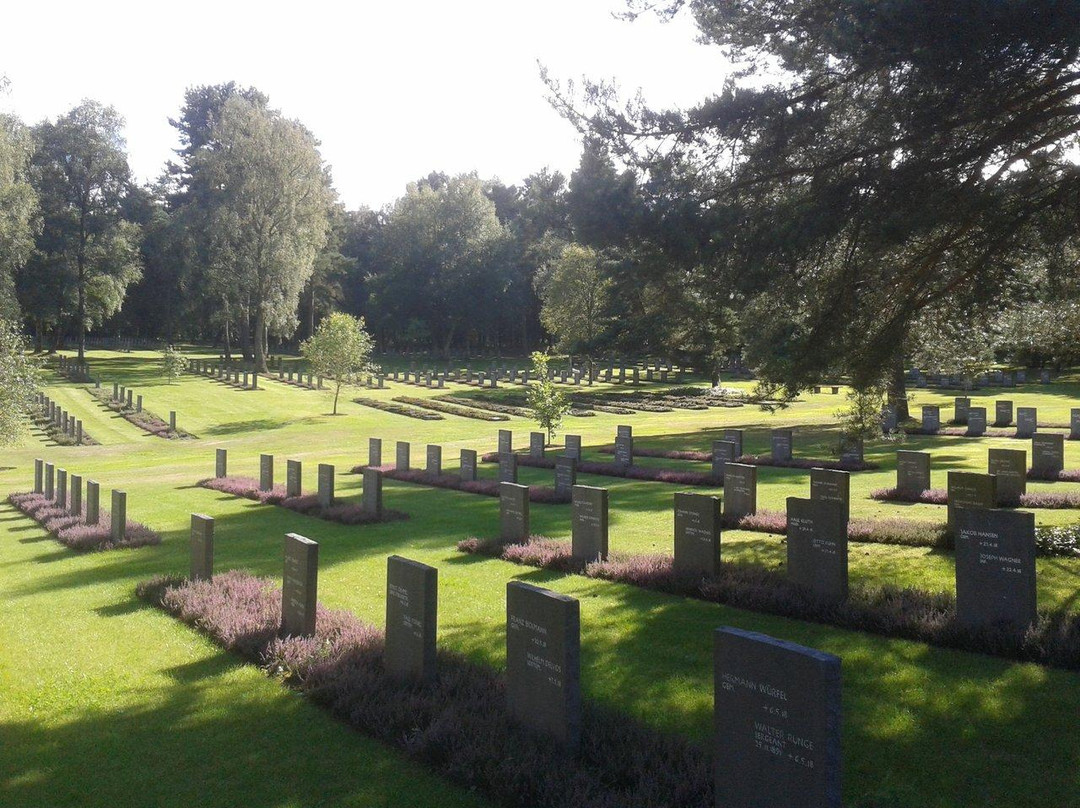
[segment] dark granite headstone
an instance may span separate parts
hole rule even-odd
[[[289,497],[298,497],[302,496],[302,465],[301,461],[288,459],[287,464],[286,495]]]
[[[474,450],[462,449],[460,453],[460,479],[464,482],[471,482],[477,480],[477,452]]]
[[[744,452],[744,430],[738,429],[724,429],[722,440],[734,443],[736,447],[736,458],[743,456]]]
[[[954,422],[961,425],[966,425],[968,422],[968,413],[970,406],[970,398],[966,397],[956,397],[954,400]]]
[[[608,559],[609,526],[608,490],[604,488],[576,485],[572,489],[572,555],[575,560],[589,562]]]
[[[736,628],[717,628],[714,643],[714,772],[716,808],[842,808],[841,769],[841,662],[838,657],[796,644]]]
[[[896,487],[899,492],[915,497],[932,486],[930,473],[931,455],[927,452],[901,450],[896,452],[897,466],[897,472]]]
[[[81,475],[72,474],[69,478],[70,487],[69,508],[69,513],[75,516],[82,516],[82,501],[83,479]]]
[[[1021,634],[1036,620],[1037,613],[1034,515],[1026,512],[960,508],[956,514],[956,603],[958,620],[967,625],[989,628],[1002,627]]]
[[[433,444],[428,444],[426,450],[426,471],[430,474],[441,476],[442,472],[442,449],[441,445]]]
[[[429,682],[435,679],[437,668],[436,653],[438,572],[436,568],[392,554],[387,560],[386,625],[384,663],[388,672],[399,677],[420,682]]]
[[[1070,411],[1070,433],[1069,438],[1075,440],[1080,440],[1080,409],[1076,408],[1072,408]]]
[[[986,411],[985,407],[968,407],[967,436],[981,436],[985,434],[987,423]]]
[[[410,461],[411,447],[409,442],[401,441],[397,441],[396,446],[396,458],[395,469],[404,471],[410,469]]]
[[[631,466],[633,463],[633,443],[632,428],[628,426],[618,426],[614,450],[614,459],[616,464],[623,466]]]
[[[948,497],[947,510],[947,521],[950,528],[955,526],[955,513],[958,508],[972,508],[993,509],[997,502],[997,482],[994,475],[965,472],[949,471],[948,475],[947,492]]]
[[[1017,424],[1016,437],[1021,438],[1030,438],[1037,432],[1037,408],[1031,407],[1017,407]]]
[[[34,460],[34,493],[43,493],[44,489],[44,461],[39,458]]]
[[[1055,475],[1064,470],[1064,435],[1057,433],[1037,433],[1031,436],[1032,444],[1032,469],[1039,476]]]
[[[382,518],[383,510],[382,492],[383,474],[377,467],[368,467],[363,469],[362,508],[367,513],[373,514],[378,518]]]
[[[1040,384],[1049,384],[1051,380],[1051,375],[1049,370],[1044,369],[1040,371]]]
[[[932,405],[927,405],[922,407],[922,432],[930,434],[935,434],[940,428],[940,407]]]
[[[734,521],[748,515],[756,513],[756,489],[757,467],[752,465],[729,463],[725,465],[725,476],[723,506],[723,512],[726,519]]]
[[[787,564],[789,577],[825,600],[844,601],[848,594],[848,562],[847,515],[842,504],[835,501],[819,499],[804,499],[789,497],[787,501]]]
[[[273,455],[267,454],[260,454],[260,490],[265,492],[273,490],[274,482],[274,459]]]
[[[382,464],[382,440],[379,438],[369,438],[368,445],[368,461],[367,465],[373,467],[380,467]]]
[[[546,439],[545,432],[530,432],[530,440],[529,457],[535,459],[543,459],[545,455]]]
[[[857,466],[864,463],[864,441],[860,438],[845,437],[841,439],[840,458],[841,462]]]
[[[713,576],[719,572],[721,552],[721,500],[716,497],[692,493],[675,493],[674,498],[674,570],[677,574],[699,576]]]
[[[500,519],[500,542],[524,542],[529,536],[530,509],[529,487],[509,482],[500,482],[499,487]]]
[[[214,519],[205,515],[192,513],[191,519],[189,547],[190,551],[190,579],[194,581],[210,581],[213,576],[214,546]]]
[[[1011,424],[1013,420],[1013,402],[1010,400],[997,400],[995,403],[995,418],[994,425],[1000,427],[1007,426]]]
[[[126,492],[118,490],[112,490],[112,504],[110,516],[111,522],[111,540],[117,544],[122,543],[126,537]]]
[[[498,454],[498,481],[501,483],[517,483],[518,475],[518,469],[517,456],[510,452]]]
[[[335,466],[332,464],[324,464],[320,463],[318,466],[318,488],[317,493],[319,505],[324,508],[329,508],[334,504],[335,496]]]
[[[582,458],[581,441],[581,435],[565,435],[565,441],[564,456],[578,460]]]
[[[44,465],[44,496],[49,500],[54,499],[55,493],[55,467],[53,463],[46,462]]]
[[[815,468],[810,471],[810,499],[815,500],[830,501],[840,504],[845,519],[849,519],[850,509],[850,474],[846,471]]]
[[[500,455],[513,452],[513,438],[511,430],[500,429],[498,432],[498,444],[497,453]]]
[[[67,471],[64,469],[56,468],[55,500],[56,504],[62,509],[67,507]]]
[[[100,488],[98,482],[91,480],[87,480],[86,487],[86,493],[87,497],[85,523],[89,525],[95,525],[99,523],[100,515]]]
[[[215,464],[215,477],[220,479],[227,476],[227,449],[216,449]]]
[[[576,599],[519,581],[507,583],[507,663],[506,686],[508,711],[515,720],[539,733],[552,737],[569,751],[575,752],[580,742],[581,716],[580,672],[580,605]]]
[[[881,416],[882,430],[883,434],[888,435],[896,432],[899,424],[897,411],[895,407],[890,404],[883,408]]]
[[[724,468],[727,463],[734,462],[738,457],[736,443],[725,440],[714,440],[712,444],[711,469],[711,476],[718,484],[724,484]]]
[[[316,617],[318,562],[318,543],[297,534],[290,533],[285,535],[284,556],[284,568],[282,592],[282,623],[280,631],[282,636],[313,636],[316,629]]]
[[[1019,503],[1020,496],[1026,493],[1027,468],[1027,454],[1025,450],[997,449],[991,448],[988,452],[988,473],[996,477],[996,505],[1015,505]]]
[[[576,484],[577,464],[577,460],[570,457],[558,456],[555,461],[555,490],[558,495],[567,496],[571,495],[572,489]]]
[[[773,429],[771,436],[771,457],[775,460],[784,461],[791,460],[793,456],[793,434],[791,429]]]

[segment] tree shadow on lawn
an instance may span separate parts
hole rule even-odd
[[[258,432],[276,430],[291,426],[299,426],[315,424],[319,419],[315,416],[310,416],[299,419],[293,418],[265,418],[242,421],[229,422],[205,428],[202,432],[207,435],[220,436],[226,436],[249,432]]]

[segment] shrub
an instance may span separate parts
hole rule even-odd
[[[363,397],[353,398],[353,402],[375,409],[421,420],[443,420],[443,416],[435,412],[404,404]]]
[[[577,465],[578,472],[582,473],[683,485],[718,487],[722,486],[708,472],[686,471],[636,466],[624,466],[614,463],[604,463],[580,460]],[[556,461],[552,458],[533,458],[527,455],[518,455],[519,466],[554,469]],[[489,463],[497,462],[497,453],[487,453],[482,456],[482,462]]]
[[[112,521],[110,511],[99,509],[99,522],[93,525],[85,523],[86,509],[85,501],[80,515],[74,515],[43,494],[25,492],[8,495],[8,502],[21,512],[33,519],[62,544],[74,550],[82,552],[130,548],[160,544],[161,536],[143,524],[130,520],[126,521],[124,541],[114,542],[112,538]]]
[[[395,396],[393,401],[421,408],[433,410],[463,417],[492,422],[509,420],[508,416],[496,413],[487,412],[477,409],[434,399],[403,396]]]
[[[499,483],[494,480],[463,481],[458,475],[437,475],[422,469],[400,470],[390,465],[379,467],[386,478],[406,482],[494,497],[499,497]],[[530,501],[540,504],[566,504],[570,502],[570,496],[557,493],[552,486],[529,486]],[[367,466],[362,465],[351,468],[352,473],[361,473]]]
[[[317,495],[286,496],[286,487],[278,484],[270,491],[260,491],[259,482],[252,478],[243,477],[206,478],[196,483],[201,487],[271,505],[279,506],[317,519],[348,525],[372,524],[409,519],[408,513],[383,508],[381,517],[367,510],[359,503],[336,502],[327,507],[320,505]]]

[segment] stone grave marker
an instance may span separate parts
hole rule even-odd
[[[988,473],[996,477],[996,500],[995,505],[1017,505],[1022,494],[1026,493],[1027,465],[1027,454],[1025,450],[997,449],[991,448],[988,452]]]
[[[382,465],[382,440],[379,438],[369,438],[368,445],[368,466],[379,467]]]
[[[274,457],[270,454],[260,454],[260,491],[272,491],[274,484]]]
[[[505,481],[499,483],[500,522],[500,541],[504,542],[517,543],[525,541],[529,536],[529,524],[530,520],[529,509],[529,487]]]
[[[301,461],[289,459],[287,463],[286,496],[291,497],[298,497],[302,496],[302,465]]]
[[[34,493],[43,493],[44,489],[44,460],[39,458],[34,460]]]
[[[737,446],[734,442],[726,440],[714,440],[712,444],[711,469],[711,476],[718,484],[723,484],[725,479],[724,470],[726,464],[733,462],[738,459]]]
[[[911,496],[917,496],[923,491],[931,487],[930,467],[931,459],[930,453],[917,451],[900,450],[896,452],[897,464],[897,477],[896,486],[899,492]]]
[[[1031,407],[1017,407],[1017,424],[1016,437],[1021,438],[1030,438],[1037,432],[1037,408]]]
[[[567,434],[565,438],[564,456],[577,460],[581,460],[582,456],[581,439],[581,435],[571,435]]]
[[[570,752],[576,751],[580,742],[581,719],[580,668],[580,611],[577,599],[519,581],[507,583],[507,663],[506,686],[508,712],[516,721],[538,733],[552,737]]]
[[[617,433],[615,443],[615,463],[622,466],[631,466],[633,463],[633,445],[632,426],[620,425],[617,428]]]
[[[1064,470],[1064,435],[1057,433],[1037,433],[1031,436],[1032,444],[1032,468],[1036,475],[1044,477],[1055,476]]]
[[[940,428],[940,407],[933,405],[924,405],[922,408],[922,432],[929,434],[936,434]]]
[[[213,576],[214,546],[214,519],[206,515],[191,513],[189,549],[190,549],[190,569],[189,578],[194,581],[210,581]]]
[[[848,594],[848,562],[847,515],[842,503],[833,500],[789,498],[787,500],[787,564],[789,577],[822,599],[837,602],[845,600]]]
[[[987,424],[986,411],[985,407],[969,407],[967,418],[967,435],[973,437],[981,436],[985,434]]]
[[[723,512],[726,519],[734,521],[748,515],[756,513],[756,489],[757,467],[752,465],[727,463],[724,472],[725,476],[723,504]]]
[[[517,483],[518,475],[518,467],[517,456],[511,452],[507,452],[498,454],[498,481],[501,483]]]
[[[1035,517],[1030,512],[961,508],[956,512],[956,604],[958,620],[967,625],[984,628],[1002,627],[1018,634],[1022,633],[1035,621],[1037,614],[1035,549]]]
[[[498,444],[497,453],[500,455],[514,452],[513,451],[513,436],[511,430],[501,429],[498,432]]]
[[[995,420],[994,425],[1000,427],[1011,425],[1013,421],[1013,402],[1010,400],[997,400],[995,403]]]
[[[1080,408],[1072,408],[1070,411],[1070,433],[1069,438],[1073,440],[1080,440]]]
[[[477,480],[477,454],[475,450],[466,449],[462,449],[460,453],[460,479],[464,482],[471,482]]]
[[[545,457],[546,439],[546,433],[534,431],[530,433],[530,440],[529,457],[535,459],[542,459]]]
[[[771,435],[771,456],[774,460],[783,461],[791,460],[793,456],[793,434],[791,429],[773,429]]]
[[[572,489],[572,557],[576,560],[588,562],[607,559],[608,553],[609,527],[608,490],[604,488],[576,485]]]
[[[855,466],[860,466],[865,462],[864,457],[864,441],[860,438],[843,437],[841,441],[840,456],[840,461]]]
[[[331,464],[320,463],[317,470],[318,478],[318,483],[317,496],[320,507],[325,508],[329,508],[334,505],[335,497],[335,466]]]
[[[555,460],[555,490],[557,495],[564,496],[571,496],[573,487],[576,485],[577,463],[577,459],[570,457],[558,456]]]
[[[44,494],[47,500],[53,500],[55,496],[55,467],[53,463],[46,462],[44,466]]]
[[[993,475],[967,472],[949,471],[947,489],[948,494],[947,513],[947,521],[950,528],[955,528],[955,516],[957,508],[974,508],[993,509],[997,502],[997,480]]]
[[[69,506],[69,513],[75,516],[81,516],[82,512],[82,499],[83,479],[81,475],[71,474],[69,478],[70,489]]]
[[[898,429],[899,424],[897,411],[895,407],[890,404],[883,408],[881,418],[883,434],[888,435],[895,433]]]
[[[215,477],[219,479],[227,476],[227,449],[220,448],[216,449],[215,462]]]
[[[378,518],[382,518],[383,512],[382,490],[383,472],[376,467],[368,467],[362,470],[362,507],[365,512],[373,514]]]
[[[282,591],[282,615],[281,636],[305,637],[314,635],[316,628],[316,617],[318,562],[318,543],[300,535],[291,533],[285,535],[283,584]]]
[[[849,518],[850,510],[850,474],[846,471],[817,468],[812,468],[810,474],[810,499],[833,502],[841,506],[845,520]]]
[[[436,676],[437,601],[438,573],[436,568],[392,554],[387,560],[386,626],[384,663],[388,672],[401,678],[421,682],[432,682]]]
[[[67,507],[67,470],[58,468],[55,473],[56,474],[55,491],[55,501],[62,509]]]
[[[721,501],[717,497],[699,494],[679,492],[674,494],[674,570],[677,574],[700,577],[717,575],[720,568],[721,546]]]
[[[426,450],[426,471],[430,474],[441,476],[442,472],[442,449],[441,445],[433,444],[428,444]]]
[[[177,431],[176,420],[176,411],[170,411],[169,418],[169,430],[174,433]]]
[[[410,463],[411,447],[409,442],[401,441],[396,441],[396,458],[395,469],[405,471],[410,470]]]
[[[111,513],[111,538],[114,543],[119,543],[123,542],[126,536],[126,492],[114,489],[112,492]]]
[[[100,488],[98,482],[91,480],[87,480],[86,487],[86,492],[87,500],[85,522],[89,525],[95,525],[99,523],[100,517]]]
[[[970,398],[966,397],[956,397],[954,400],[954,423],[962,425],[967,425],[968,421],[968,412],[970,408]]]

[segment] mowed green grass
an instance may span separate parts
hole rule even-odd
[[[383,623],[386,555],[397,552],[440,569],[440,643],[493,666],[504,665],[505,582],[521,578],[578,597],[582,606],[582,684],[588,696],[662,729],[709,743],[712,718],[712,630],[721,624],[749,628],[838,654],[844,665],[844,778],[847,803],[891,795],[902,806],[1059,806],[1080,804],[1080,676],[650,593],[622,585],[541,571],[459,554],[453,545],[467,535],[492,535],[497,525],[497,500],[387,481],[385,505],[411,513],[410,521],[349,529],[194,487],[213,472],[214,448],[229,448],[229,472],[257,476],[259,453],[274,453],[282,481],[287,457],[304,461],[305,487],[313,488],[317,462],[337,465],[339,497],[358,497],[361,483],[347,469],[367,460],[367,437],[383,437],[383,459],[392,463],[395,439],[412,441],[412,464],[423,465],[425,443],[442,443],[444,468],[454,469],[459,447],[493,451],[498,427],[515,429],[515,446],[524,447],[532,424],[520,418],[499,424],[457,418],[426,423],[361,407],[344,391],[338,417],[330,417],[331,391],[305,391],[266,380],[261,391],[239,391],[193,375],[169,386],[159,376],[153,354],[94,354],[89,359],[102,384],[127,383],[160,416],[175,408],[179,425],[200,438],[181,442],[152,438],[103,408],[81,387],[52,378],[48,394],[78,416],[103,446],[61,449],[31,437],[0,461],[2,491],[29,489],[34,456],[100,481],[105,502],[112,487],[127,490],[129,515],[163,533],[162,547],[79,556],[62,547],[5,505],[0,516],[0,805],[323,806],[480,806],[483,798],[434,777],[402,755],[365,738],[134,597],[135,583],[158,573],[185,573],[190,512],[207,513],[217,520],[217,569],[240,568],[279,579],[284,533],[296,531],[320,542],[320,601]],[[821,457],[835,440],[834,415],[844,398],[816,394],[773,416],[751,407],[569,419],[565,430],[580,434],[591,451],[613,441],[616,423],[631,423],[639,446],[706,449],[724,427],[748,428],[747,452],[765,453],[771,427],[796,427],[796,455]],[[869,491],[894,484],[896,447],[927,449],[934,454],[934,485],[943,487],[949,469],[985,470],[988,446],[1030,447],[1023,441],[921,438],[867,447],[882,471],[852,475],[853,515],[943,520],[944,508],[872,503]],[[580,482],[610,487],[612,548],[635,552],[671,552],[673,486],[582,475]],[[949,553],[853,543],[850,568],[854,580],[948,590],[954,585]],[[1047,388],[1034,385],[1001,392],[1018,406],[1038,406],[1042,422],[1067,422],[1069,407],[1080,404],[1080,385],[1070,379]],[[1080,562],[1045,558],[1039,564],[1041,606],[1077,610]],[[781,510],[786,496],[808,496],[808,472],[761,468],[758,507]],[[785,548],[778,537],[732,531],[724,535],[725,558],[781,564]],[[569,507],[533,506],[533,531],[568,537]],[[1039,523],[1080,522],[1080,511],[1037,511]],[[433,395],[437,392],[392,384],[367,396]],[[915,403],[951,404],[951,396],[918,390]],[[552,473],[522,468],[522,482],[549,482]],[[704,469],[704,464],[641,459],[642,464]],[[1066,467],[1080,466],[1080,445],[1066,444]],[[992,397],[975,394],[972,403],[992,406]]]

